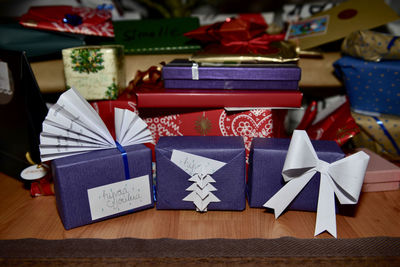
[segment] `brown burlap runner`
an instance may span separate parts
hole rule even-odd
[[[131,238],[115,239],[75,239],[53,240],[26,239],[10,240],[0,240],[0,258],[4,259],[11,258],[113,258],[229,258],[282,258],[295,257],[299,258],[320,257],[396,257],[400,257],[400,238],[392,237],[379,237],[348,239],[300,239],[288,237],[274,239],[244,239],[240,240],[224,239],[187,240],[165,239],[135,239]]]

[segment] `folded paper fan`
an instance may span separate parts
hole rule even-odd
[[[153,142],[151,135],[146,123],[135,113],[130,110],[115,108],[115,122],[116,142],[113,138],[106,126],[97,113],[85,99],[73,88],[71,88],[60,96],[56,104],[51,107],[42,125],[42,131],[40,135],[40,146],[41,160],[45,161],[87,152],[97,150],[117,147],[116,141],[122,146],[151,142]]]

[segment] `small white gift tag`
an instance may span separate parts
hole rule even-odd
[[[149,181],[149,175],[139,177],[130,179],[89,189],[87,189],[92,220],[98,219],[123,212],[151,204],[151,193]]]
[[[21,178],[25,180],[36,180],[45,177],[48,172],[49,168],[47,165],[43,164],[39,165],[35,164],[36,165],[32,165],[24,169],[20,174]]]

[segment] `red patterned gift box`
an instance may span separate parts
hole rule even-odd
[[[196,109],[192,108],[186,109],[174,109],[170,108],[166,109],[137,109],[135,97],[125,93],[115,100],[92,101],[91,104],[96,110],[107,126],[113,135],[114,117],[113,111],[114,107],[125,108],[139,113],[141,118],[147,123],[155,142],[162,136],[244,136],[246,149],[249,153],[251,141],[253,137],[285,137],[283,121],[286,114],[286,110],[276,109],[256,109],[230,112],[222,108],[216,109]]]
[[[191,109],[186,110],[170,109],[140,109],[139,112],[141,117],[146,121],[156,141],[161,136],[227,136],[243,136],[245,142],[246,150],[249,151],[252,137],[284,137],[283,120],[286,113],[284,110],[256,109],[237,112],[229,112],[224,109],[211,109],[207,110]]]

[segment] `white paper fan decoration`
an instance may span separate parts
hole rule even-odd
[[[91,151],[116,147],[115,141],[97,112],[93,108],[73,87],[60,96],[56,104],[51,107],[42,125],[42,131],[40,135],[40,146],[41,160],[45,161],[87,152]],[[147,127],[147,124],[135,113],[126,109],[115,108],[115,125],[116,141],[123,146],[151,142],[153,142],[150,131]]]

